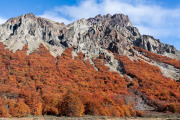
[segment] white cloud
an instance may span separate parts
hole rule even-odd
[[[72,23],[71,22],[71,21],[65,18],[61,17],[59,17],[57,13],[48,11],[43,14],[44,15],[38,15],[40,16],[38,17],[47,18],[54,21],[61,23],[64,22],[66,24]]]
[[[122,13],[129,16],[132,23],[135,26],[139,29],[141,34],[148,34],[152,35],[156,38],[158,38],[162,40],[160,41],[166,42],[165,38],[172,38],[172,40],[174,35],[175,37],[173,38],[179,39],[175,41],[180,40],[180,34],[179,36],[180,26],[180,14],[180,8],[165,8],[154,3],[149,4],[144,0],[133,0],[135,1],[129,0],[83,0],[85,1],[80,1],[77,5],[69,6],[56,6],[52,11],[46,12],[41,16],[60,22],[64,21],[66,23],[72,22],[79,19],[93,17],[99,14],[100,14],[104,15],[108,13],[113,14],[118,13]],[[178,44],[174,45],[180,49],[180,45]],[[180,42],[175,42],[178,43]]]
[[[5,18],[1,18],[0,16],[0,24],[2,24],[6,22],[7,20]]]

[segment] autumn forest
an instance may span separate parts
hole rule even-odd
[[[108,67],[105,66],[106,58],[102,55],[98,58],[92,59],[94,65],[88,60],[84,60],[84,54],[80,53],[72,60],[72,54],[73,48],[66,49],[61,56],[53,57],[43,44],[41,44],[39,49],[28,55],[27,54],[28,45],[24,46],[24,48],[14,53],[6,48],[1,42],[0,44],[0,117],[24,117],[30,115],[37,115],[72,116],[76,116],[78,117],[86,115],[126,117],[137,116],[143,116],[143,111],[135,109],[136,102],[131,102],[128,97],[129,96],[139,97],[146,100],[148,105],[154,107],[156,111],[178,113],[180,113],[180,83],[170,79],[162,75],[161,71],[158,67],[151,65],[140,59],[132,61],[127,57],[114,53],[115,57],[123,67],[124,72],[122,75],[117,72],[110,72]],[[180,61],[170,58],[158,55],[140,48],[135,48],[137,51],[142,52],[143,55],[151,59],[170,64],[176,68],[180,68]]]

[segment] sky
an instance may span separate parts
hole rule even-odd
[[[17,17],[24,14],[29,13],[33,13],[37,16],[47,18],[59,22],[63,22],[66,24],[68,24],[79,19],[93,17],[99,14],[104,15],[110,13],[111,15],[119,13],[124,13],[122,14],[128,15],[133,25],[138,28],[141,34],[153,35],[155,39],[160,39],[161,42],[173,45],[180,51],[180,0],[0,0],[0,24],[4,24],[8,18]]]

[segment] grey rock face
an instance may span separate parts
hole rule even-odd
[[[108,14],[103,16],[99,15],[93,18],[85,19],[81,19],[74,22],[66,26],[64,23],[59,23],[46,19],[34,16],[33,14],[28,14],[17,17],[9,19],[6,23],[0,26],[0,42],[3,42],[8,48],[14,52],[17,50],[21,50],[25,44],[28,44],[29,49],[28,54],[39,48],[39,46],[41,43],[48,48],[53,56],[61,55],[63,51],[67,48],[74,47],[76,52],[81,52],[85,53],[86,59],[90,59],[93,57],[97,57],[101,54],[108,58],[108,62],[107,66],[109,66],[111,70],[115,71],[119,69],[118,61],[114,59],[113,52],[128,56],[131,59],[136,59],[135,53],[137,53],[132,47],[137,46],[158,54],[165,55],[173,58],[180,59],[180,52],[178,51],[172,46],[162,43],[158,40],[153,38],[152,36],[146,35],[141,35],[137,28],[133,27],[127,15],[119,14],[112,15]],[[165,68],[162,64],[161,67]],[[72,54],[76,56],[76,53]],[[111,53],[107,51],[111,51]]]
[[[146,35],[144,35],[142,36],[135,41],[134,42],[135,45],[142,48],[147,50],[153,52],[160,54],[164,54],[165,52],[175,54],[176,52],[176,48],[175,50],[174,46],[169,45],[161,43],[158,39],[154,39],[152,36]]]
[[[52,21],[41,18],[36,17],[32,14],[27,14],[18,17],[9,19],[6,23],[0,26],[0,42],[3,42],[7,47],[8,48],[14,52],[17,50],[21,50],[25,44],[28,44],[29,49],[28,53],[30,53],[39,48],[40,43],[46,44],[45,45],[45,46],[50,45],[55,45],[49,50],[52,51],[55,49],[60,52],[63,50],[62,46],[59,42],[59,37],[61,33],[61,31],[60,31],[65,25],[61,23],[57,23]]]
[[[128,17],[129,16],[127,16],[123,14],[114,14],[113,16],[109,14],[108,14],[104,16],[101,16],[100,14],[96,16],[94,17],[96,18],[90,18],[87,20],[91,23],[97,23],[101,22],[102,23],[106,22],[107,23],[114,27],[117,25],[122,26],[120,27],[124,27],[131,26],[132,28],[132,25]]]
[[[168,53],[175,54],[178,52],[174,47],[166,44],[161,43],[159,40],[155,39],[151,36],[145,35],[141,36],[137,28],[133,27],[128,17],[122,14],[118,14],[112,15],[108,14],[103,16],[99,15],[93,18],[83,19],[76,21],[71,24],[67,25],[60,23],[54,22],[50,20],[34,16],[33,14],[28,14],[17,17],[9,19],[6,23],[0,26],[0,41],[4,43],[7,47],[15,52],[16,50],[21,49],[25,44],[29,44],[29,53],[38,48],[40,43],[43,43],[50,50],[53,55],[60,55],[65,48],[75,46],[77,50],[86,53],[100,54],[100,49],[104,49],[124,55],[132,54],[128,51],[134,47],[132,46],[137,46],[156,53],[160,54],[164,54]]]

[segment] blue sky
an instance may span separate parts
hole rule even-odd
[[[180,0],[0,0],[0,24],[4,23],[8,19],[12,17],[16,17],[23,14],[29,13],[33,13],[38,16],[48,18],[58,22],[63,22],[67,24],[81,18],[87,18],[96,16],[98,14],[104,15],[108,13],[113,14],[118,13],[122,13],[128,15],[133,25],[138,28],[141,34],[145,34],[152,35],[156,38],[161,40],[161,42],[170,44],[175,46],[180,51]]]

